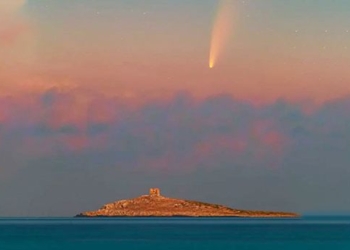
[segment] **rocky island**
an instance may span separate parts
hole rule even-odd
[[[174,216],[193,217],[272,217],[276,218],[285,217],[298,217],[299,215],[295,213],[261,211],[240,210],[227,207],[222,205],[212,204],[202,202],[178,199],[165,197],[160,195],[160,190],[157,188],[151,188],[149,194],[150,195],[145,195],[129,200],[122,200],[107,204],[95,211],[84,212],[75,216],[78,217],[170,217]]]

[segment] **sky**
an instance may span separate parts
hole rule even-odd
[[[106,203],[147,193],[150,187],[159,187],[165,196],[219,203],[237,208],[293,211],[303,213],[350,213],[349,183],[350,173],[350,21],[348,0],[240,0],[117,0],[0,0],[0,216],[72,216],[83,211],[96,209]]]

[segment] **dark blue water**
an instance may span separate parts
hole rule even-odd
[[[99,218],[89,219],[80,218],[58,219],[0,219],[0,250],[39,250],[60,249],[64,250],[77,249],[120,249],[124,250],[135,249],[202,249],[258,249],[281,250],[296,249],[300,250],[313,249],[342,249],[350,250],[350,217],[308,217],[299,219],[244,219],[222,218],[171,218],[167,219],[159,218],[128,218],[106,219]]]

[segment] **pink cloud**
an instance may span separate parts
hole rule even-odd
[[[213,155],[217,152],[225,152],[232,155],[233,156],[242,154],[247,149],[248,143],[247,138],[243,138],[242,136],[228,135],[216,135],[218,136],[213,136],[208,138],[204,141],[199,143],[196,147],[194,151],[195,151],[195,155],[199,157],[209,157]]]
[[[87,148],[91,146],[89,140],[89,138],[83,135],[79,135],[75,136],[65,136],[62,138],[63,140],[64,145],[68,147],[68,150],[73,151],[80,151]]]
[[[244,104],[227,96],[218,96],[217,98],[194,102],[191,96],[184,97],[178,96],[165,101],[152,101],[140,106],[135,106],[133,102],[97,91],[91,91],[81,88],[63,89],[53,88],[35,93],[21,93],[0,97],[0,119],[2,131],[1,135],[13,134],[15,138],[12,143],[19,143],[22,152],[37,157],[54,154],[61,150],[70,152],[74,154],[84,154],[88,152],[106,152],[117,164],[152,168],[167,171],[175,170],[192,171],[198,167],[209,166],[216,167],[218,161],[229,162],[247,166],[259,164],[275,167],[281,163],[289,148],[293,143],[292,132],[279,121],[279,114],[275,106],[261,108]]]

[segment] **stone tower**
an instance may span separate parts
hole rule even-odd
[[[149,193],[150,196],[160,196],[160,189],[158,188],[150,188]]]

